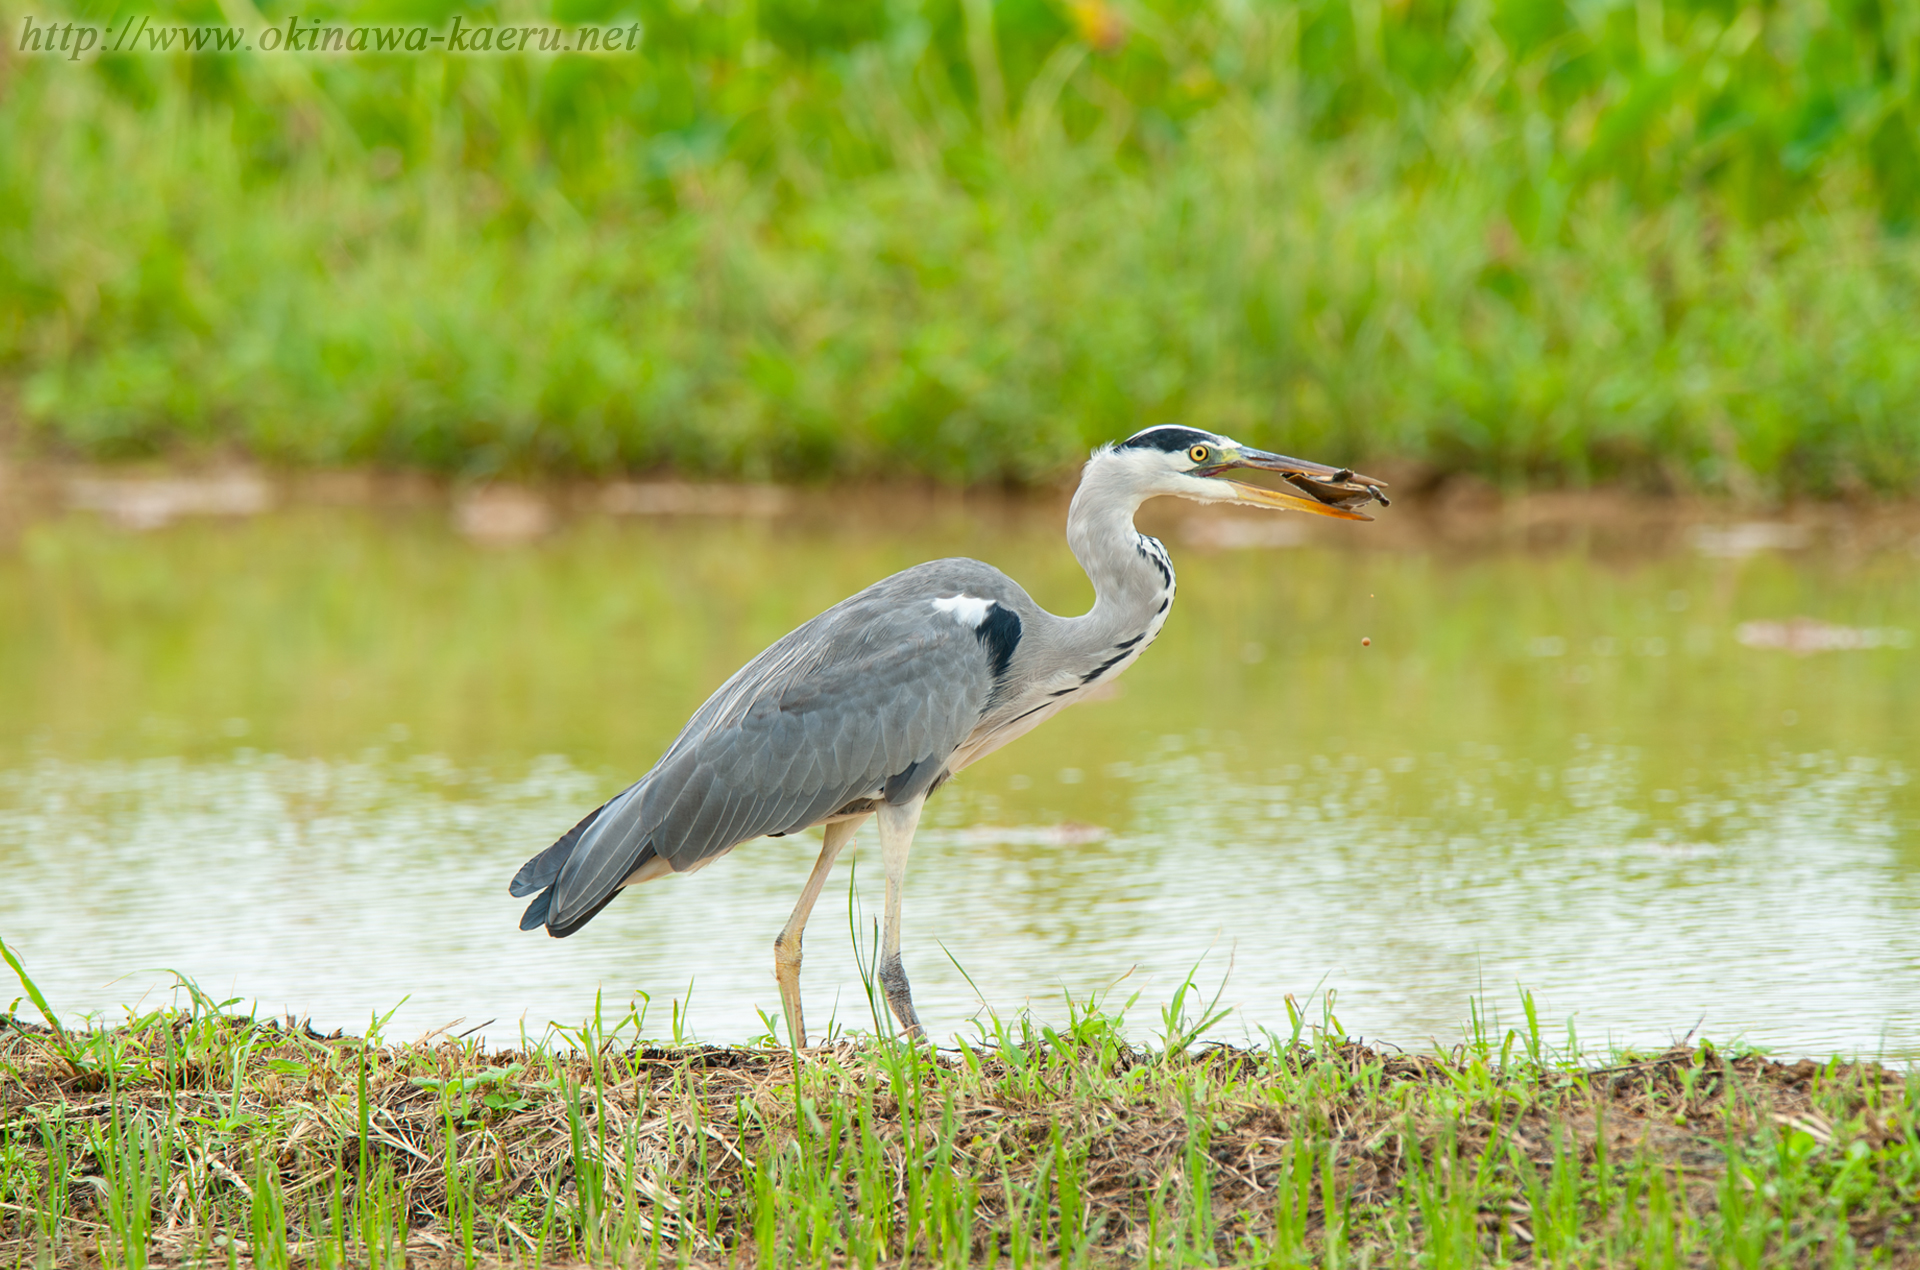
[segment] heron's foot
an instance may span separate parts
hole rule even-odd
[[[903,1035],[912,1040],[924,1039],[925,1033],[912,1001],[910,983],[898,957],[880,966],[879,978],[891,1012],[902,1028]]]

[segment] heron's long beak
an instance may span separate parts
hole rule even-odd
[[[1232,469],[1245,468],[1280,472],[1299,492],[1271,489],[1230,480],[1221,482],[1232,490],[1237,501],[1285,510],[1302,511],[1343,519],[1366,521],[1374,519],[1354,509],[1375,501],[1387,506],[1389,501],[1378,489],[1384,482],[1344,469],[1251,449],[1241,449],[1226,461],[1204,473],[1209,476]]]

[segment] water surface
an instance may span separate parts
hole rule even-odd
[[[905,948],[923,1018],[950,1035],[983,1008],[1064,1016],[1061,991],[1131,997],[1141,1035],[1189,971],[1236,1010],[1223,1036],[1286,1028],[1289,994],[1317,1017],[1328,991],[1347,1030],[1412,1046],[1455,1039],[1476,994],[1510,1024],[1524,984],[1557,1036],[1570,1024],[1584,1043],[1661,1043],[1695,1029],[1795,1053],[1920,1054],[1919,558],[1903,543],[1866,549],[1835,534],[1680,535],[1661,549],[1621,551],[1591,540],[1456,551],[1404,531],[1376,550],[1362,527],[1318,526],[1303,536],[1160,517],[1181,584],[1167,631],[1111,699],[1077,707],[968,772],[933,801],[910,870]],[[779,1012],[769,946],[808,869],[818,836],[748,843],[706,871],[629,891],[571,940],[520,933],[505,883],[520,862],[648,766],[690,712],[735,666],[799,621],[886,572],[938,555],[974,554],[1008,569],[1053,610],[1079,612],[1091,601],[1050,508],[951,507],[748,519],[570,517],[536,541],[481,546],[434,507],[296,507],[244,520],[182,520],[140,533],[85,513],[31,518],[0,544],[0,924],[58,1008],[75,1015],[161,999],[172,969],[215,994],[353,1029],[392,1009],[395,1035],[462,1021],[500,1040],[648,994],[648,1030],[665,1033],[677,1006],[705,1040],[745,1040]],[[858,971],[880,907],[871,829],[814,914],[803,981],[811,1025],[872,1027]]]

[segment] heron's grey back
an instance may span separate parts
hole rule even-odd
[[[755,836],[803,830],[857,800],[876,796],[900,803],[923,792],[942,772],[946,759],[972,733],[994,696],[996,670],[1004,672],[1020,631],[1019,612],[1037,612],[1025,593],[1000,571],[975,560],[949,559],[927,563],[884,579],[797,628],[744,666],[702,705],[653,770],[575,829],[578,839],[569,851],[561,843],[529,861],[513,884],[516,895],[553,883],[545,922],[557,934],[576,927],[601,906],[644,860],[658,855],[680,872]],[[932,601],[962,595],[996,602],[1003,614],[993,627]]]

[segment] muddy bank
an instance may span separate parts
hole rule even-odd
[[[1072,483],[1038,489],[957,488],[910,477],[898,483],[856,482],[826,487],[684,481],[668,475],[614,481],[458,482],[418,474],[366,471],[276,472],[246,465],[97,467],[69,464],[0,462],[0,542],[48,516],[87,515],[132,532],[153,531],[183,520],[242,520],[285,510],[371,507],[394,515],[439,518],[455,533],[482,544],[503,545],[536,541],[593,519],[755,520],[803,528],[851,522],[885,528],[920,527],[955,518],[1038,527],[1063,521]],[[1374,508],[1375,523],[1363,528],[1247,509],[1209,508],[1162,498],[1141,509],[1141,528],[1193,550],[1279,549],[1312,543],[1362,550],[1583,550],[1627,556],[1685,552],[1726,559],[1826,549],[1849,554],[1920,550],[1920,501],[1863,497],[1853,501],[1774,503],[1646,494],[1615,488],[1505,492],[1473,477],[1438,478],[1417,467],[1388,465],[1392,508]]]
[[[58,1034],[20,1017],[0,1025],[1,1257],[14,1261],[186,1264],[212,1258],[262,1265],[609,1260],[722,1264],[816,1261],[905,1264],[1168,1261],[1488,1259],[1543,1264],[1617,1262],[1795,1264],[1852,1254],[1920,1266],[1915,1187],[1920,1176],[1920,1081],[1869,1063],[1781,1063],[1700,1044],[1594,1062],[1553,1057],[1528,1033],[1481,1037],[1446,1054],[1409,1054],[1309,1029],[1272,1049],[1129,1047],[1105,1015],[1078,1015],[1067,1031],[994,1021],[970,1044],[934,1051],[863,1038],[806,1051],[636,1043],[618,1027],[554,1032],[530,1047],[487,1051],[443,1034],[400,1045],[209,1012],[160,1011],[110,1031]]]

